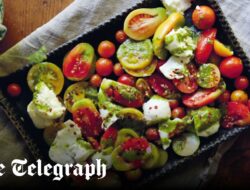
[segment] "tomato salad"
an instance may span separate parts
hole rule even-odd
[[[200,138],[206,138],[217,133],[220,128],[242,127],[250,123],[250,105],[247,92],[249,82],[247,76],[242,76],[243,68],[242,60],[236,56],[229,46],[217,38],[218,30],[214,27],[216,16],[213,10],[205,5],[197,6],[193,12],[192,18],[194,27],[191,28],[185,25],[184,12],[191,7],[191,2],[187,0],[182,0],[175,4],[163,0],[163,6],[155,8],[141,8],[133,11],[125,18],[124,27],[115,34],[116,43],[106,40],[102,41],[96,49],[91,44],[83,42],[74,47],[65,57],[61,68],[52,63],[45,62],[34,65],[29,71],[27,79],[30,90],[34,93],[33,99],[28,106],[27,110],[35,126],[43,130],[45,141],[50,145],[49,156],[53,162],[62,164],[73,163],[95,162],[96,158],[100,159],[106,164],[108,169],[121,172],[130,180],[135,180],[139,179],[143,170],[150,170],[164,166],[168,159],[168,152],[171,148],[178,156],[184,157],[194,155],[200,146]],[[11,96],[18,96],[21,91],[19,86],[12,83],[8,90]],[[67,89],[61,98],[57,96],[62,93],[65,78],[73,82]],[[234,81],[235,91],[229,91],[224,79]],[[65,121],[65,116],[67,112],[71,114],[71,120]]]

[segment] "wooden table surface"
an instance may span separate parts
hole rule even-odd
[[[54,16],[71,3],[74,0],[3,0],[5,6],[5,10],[4,25],[7,26],[8,30],[7,34],[4,40],[0,44],[0,54],[6,50],[15,44],[33,31],[38,27],[50,20]]]
[[[64,8],[74,0],[4,0],[5,6],[5,13],[4,24],[8,27],[8,32],[5,39],[0,43],[0,53],[12,46],[33,31],[38,27],[45,23],[58,13]],[[226,185],[230,187],[230,185],[237,185],[235,186],[243,185],[249,187],[250,183],[250,145],[249,141],[250,131],[246,133],[241,135],[235,144],[230,150],[223,158],[220,165],[218,173],[215,177],[213,181],[212,186],[221,187]]]

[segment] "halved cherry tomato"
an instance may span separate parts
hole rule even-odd
[[[205,6],[197,6],[192,15],[192,19],[195,26],[199,29],[203,30],[211,28],[214,24],[216,19],[216,17],[215,13],[212,8],[209,7],[204,5]]]
[[[224,91],[226,89],[224,89],[225,87],[221,88],[215,89],[202,89],[197,91],[196,93],[192,94],[189,95],[189,94],[184,95],[182,100],[184,105],[190,108],[198,108],[209,104],[214,102]]]
[[[221,62],[220,67],[220,71],[222,75],[226,77],[231,79],[236,78],[240,76],[243,70],[243,64],[241,59],[237,57],[233,56],[231,57],[226,58]]]
[[[98,48],[98,52],[100,56],[104,58],[108,58],[112,57],[115,53],[116,49],[114,43],[113,43],[109,41],[105,40],[106,41],[102,41],[99,45]]]
[[[243,76],[241,76],[237,78],[236,79],[234,83],[235,88],[239,90],[243,90],[247,89],[249,85],[249,81],[247,77]]]
[[[63,72],[66,77],[70,80],[75,81],[80,81],[88,78],[94,72],[94,68],[95,54],[94,49],[90,44],[86,43],[80,43],[69,52],[64,59],[63,64]]]
[[[116,63],[113,68],[113,71],[115,75],[119,77],[120,76],[124,74],[124,71],[121,64],[120,63]]]
[[[212,52],[214,44],[214,41],[216,37],[217,31],[217,29],[213,28],[211,29],[209,29],[202,32],[198,39],[197,48],[195,54],[195,58],[197,63],[201,64],[206,63],[208,59]]]
[[[167,98],[178,98],[180,95],[177,91],[174,85],[167,79],[160,74],[152,74],[148,79],[148,81],[151,87],[155,92],[156,93],[161,96]]]
[[[214,64],[208,63],[210,64],[204,64],[199,67],[198,78],[198,80],[197,81],[199,86],[203,88],[212,88],[217,87],[220,82],[221,78],[221,76],[219,68]]]
[[[108,76],[112,73],[113,69],[113,64],[111,60],[109,59],[103,58],[99,58],[96,63],[96,72],[101,76]]]
[[[183,93],[189,94],[194,92],[198,89],[197,78],[197,70],[194,64],[190,64],[187,66],[189,73],[190,74],[186,76],[182,79],[174,79],[173,82],[177,89]]]
[[[147,97],[149,98],[150,97],[154,94],[153,93],[148,83],[145,79],[141,78],[139,78],[136,82],[135,87],[143,94]]]
[[[120,30],[116,32],[115,37],[117,41],[117,42],[122,43],[125,41],[126,41],[127,37],[126,33],[122,30]]]
[[[7,90],[8,94],[12,97],[16,97],[20,95],[22,90],[20,85],[15,83],[12,83],[8,85]]]
[[[118,82],[123,84],[131,86],[135,86],[135,78],[133,76],[126,74],[124,74],[118,78]]]

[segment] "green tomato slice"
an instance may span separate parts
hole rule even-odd
[[[44,63],[35,64],[29,71],[27,76],[27,80],[29,88],[34,92],[35,88],[36,85],[40,82],[44,82],[48,87],[54,91],[56,95],[60,94],[60,93],[62,90],[64,83],[64,77],[60,68],[56,65],[52,63],[46,62],[42,62]]]
[[[119,146],[120,145],[125,141],[130,138],[135,138],[140,136],[134,131],[134,130],[126,128],[122,129],[118,132],[117,138],[115,143],[115,147]]]
[[[147,77],[152,75],[156,69],[157,65],[157,60],[153,60],[153,62],[151,64],[144,68],[143,69],[133,70],[125,68],[124,69],[127,73],[135,77]]]
[[[220,71],[218,67],[214,64],[210,64],[204,64],[200,66],[198,74],[198,79],[197,81],[199,86],[203,88],[210,88],[217,87],[219,85],[221,77]]]
[[[143,41],[135,41],[128,39],[120,46],[117,52],[117,57],[120,62],[125,69],[136,70],[143,69],[147,67],[152,62],[153,58],[153,48],[151,40],[148,39]]]
[[[142,112],[137,109],[133,108],[125,108],[121,109],[118,113],[117,116],[121,118],[128,118],[134,120],[142,121],[144,118],[144,116]]]
[[[142,167],[144,169],[155,169],[153,168],[157,167],[158,162],[160,155],[158,148],[154,145],[155,144],[150,143],[151,151],[152,151],[150,155],[148,157],[144,163]]]
[[[121,146],[117,146],[119,147],[116,147],[113,151],[111,155],[112,159],[112,163],[115,170],[120,171],[128,171],[134,169],[134,167],[132,163],[126,162],[120,154],[122,153],[122,150]]]

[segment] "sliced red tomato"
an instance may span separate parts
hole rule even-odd
[[[250,124],[250,112],[249,108],[245,104],[237,102],[229,102],[227,105],[227,113],[225,117],[223,119],[222,124],[223,128],[231,128],[235,125],[240,126],[245,126]]]
[[[214,41],[216,37],[217,31],[217,29],[213,28],[211,29],[209,29],[202,32],[198,39],[197,48],[195,54],[195,58],[197,63],[201,64],[206,63],[212,52],[213,51]]]
[[[148,82],[153,90],[154,90],[154,92],[161,96],[165,98],[178,98],[180,95],[175,87],[172,83],[171,81],[170,81],[160,74],[153,74],[148,78]]]
[[[111,97],[113,101],[123,106],[128,107],[138,108],[142,106],[144,102],[144,96],[140,93],[134,94],[134,96],[130,98],[126,97],[126,95],[121,94],[118,90],[112,87],[111,87],[107,89],[106,94],[110,97]]]
[[[219,89],[202,89],[191,95],[187,94],[183,96],[183,104],[190,108],[198,108],[209,104],[214,102],[223,92],[223,90]]]
[[[92,101],[88,99],[82,99],[74,104],[72,109],[73,117],[74,122],[80,127],[82,132],[83,136],[87,138],[90,137],[98,137],[100,134],[102,130],[101,126],[102,124],[102,120],[99,113],[96,108]]]
[[[173,80],[173,84],[175,85],[177,89],[183,93],[189,94],[193,93],[198,89],[197,78],[197,69],[194,64],[190,64],[187,66],[189,73],[189,75],[184,77],[185,78],[179,79],[175,79]]]
[[[63,66],[63,72],[66,77],[70,80],[74,81],[78,81],[83,80],[87,78],[93,73],[94,69],[94,64],[95,56],[94,49],[90,44],[84,43],[80,43],[82,44],[79,44],[73,49],[68,53],[64,59]]]

